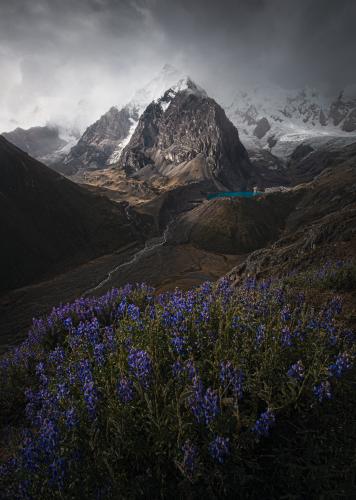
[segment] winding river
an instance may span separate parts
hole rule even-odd
[[[135,253],[131,259],[123,263],[118,265],[113,268],[107,273],[106,277],[95,286],[87,290],[83,294],[84,297],[100,289],[108,283],[116,272],[123,268],[131,265],[137,262],[144,256],[156,249],[164,245],[167,241],[168,236],[171,225],[173,221],[170,221],[166,227],[162,235],[163,236],[153,238],[147,241],[146,242],[144,247]]]

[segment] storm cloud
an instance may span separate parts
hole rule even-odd
[[[27,127],[50,122],[73,125],[81,129],[113,105],[126,103],[134,91],[155,75],[164,64],[168,62],[180,68],[205,87],[210,94],[223,101],[242,82],[251,81],[261,83],[268,81],[291,88],[309,85],[319,88],[326,92],[334,92],[356,82],[356,67],[355,63],[356,33],[354,22],[356,15],[356,3],[352,0],[189,0],[30,0],[0,0],[0,130],[9,130],[17,126]]]

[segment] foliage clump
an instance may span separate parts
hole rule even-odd
[[[335,297],[318,311],[306,305],[303,294],[293,295],[278,282],[248,280],[240,288],[233,288],[227,278],[215,284],[207,283],[196,289],[155,295],[153,290],[145,285],[128,286],[119,290],[115,289],[100,298],[84,298],[57,308],[46,318],[35,321],[26,341],[1,360],[2,387],[0,400],[5,421],[9,423],[16,409],[22,429],[17,448],[1,467],[0,481],[3,498],[85,498],[192,497],[204,491],[211,497],[235,494],[237,498],[253,498],[253,488],[258,488],[259,464],[256,458],[269,440],[289,423],[293,415],[312,413],[330,403],[352,369],[355,355],[355,338],[352,332],[341,327],[336,320],[342,309],[341,298]],[[256,497],[264,492],[262,487]]]

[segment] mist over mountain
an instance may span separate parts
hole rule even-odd
[[[113,105],[124,106],[143,83],[153,78],[167,61],[180,68],[206,89],[208,93],[220,103],[230,100],[239,84],[263,85],[268,81],[285,89],[300,89],[306,85],[336,95],[347,86],[356,82],[353,58],[356,37],[353,23],[356,5],[349,0],[337,2],[320,0],[295,2],[282,0],[197,1],[147,0],[116,2],[112,0],[85,0],[56,2],[15,0],[10,4],[2,1],[0,8],[0,74],[4,76],[1,83],[0,103],[1,107],[0,131],[10,131],[17,127],[26,128],[54,123],[66,127],[73,124],[83,133],[86,127],[93,123]]]

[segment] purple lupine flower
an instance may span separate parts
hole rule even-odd
[[[342,310],[342,306],[343,306],[341,297],[333,297],[330,302],[329,305],[329,310],[331,310],[335,315],[339,315],[340,314]]]
[[[84,394],[84,398],[88,411],[88,412],[91,417],[95,417],[96,411],[97,396],[97,392],[95,387],[94,380],[91,378],[87,378],[89,379],[86,379],[83,386]]]
[[[129,304],[127,307],[127,313],[130,319],[131,319],[136,322],[139,320],[140,316],[140,309],[134,304]]]
[[[349,354],[347,353],[340,353],[336,358],[334,363],[332,363],[329,367],[329,371],[330,375],[339,378],[342,376],[345,371],[349,370],[352,366],[352,361]]]
[[[63,457],[58,457],[56,456],[53,461],[49,466],[50,476],[50,485],[55,486],[60,489],[63,487],[63,482],[65,477],[66,469],[66,462]]]
[[[149,385],[149,379],[151,375],[152,371],[152,365],[151,360],[149,355],[146,351],[142,350],[135,349],[131,349],[131,350],[128,356],[128,363],[130,371],[142,386],[147,389]]]
[[[86,359],[80,361],[78,365],[77,372],[79,380],[83,386],[84,398],[90,417],[95,417],[96,409],[96,405],[98,397],[97,391],[95,387],[93,376],[91,368],[89,361]]]
[[[266,291],[270,289],[272,283],[271,279],[267,279],[269,280],[263,280],[260,284],[260,290],[262,291]]]
[[[336,345],[338,341],[338,337],[336,333],[336,328],[328,328],[329,338],[329,342],[331,346],[335,346]]]
[[[256,421],[252,429],[252,431],[258,435],[260,437],[264,436],[268,436],[271,427],[274,425],[275,421],[275,417],[274,413],[270,410],[266,410],[268,411],[262,412],[260,416]]]
[[[297,306],[300,308],[305,302],[305,294],[303,292],[299,292],[301,293],[298,293],[297,298]]]
[[[66,383],[60,383],[58,384],[57,385],[57,394],[56,396],[59,402],[63,400],[68,396],[69,392],[69,391],[68,387]]]
[[[341,333],[342,338],[350,345],[353,345],[356,341],[356,337],[355,333],[351,330],[347,329],[349,330],[343,330]]]
[[[204,387],[202,382],[199,377],[195,376],[193,379],[193,392],[188,401],[190,405],[191,410],[196,418],[197,422],[202,422],[204,418],[203,399],[204,401]]]
[[[66,427],[70,430],[74,428],[77,424],[78,423],[77,414],[75,408],[71,407],[65,411],[65,423]]]
[[[172,364],[172,371],[174,378],[178,378],[183,374],[184,370],[184,365],[178,360]]]
[[[202,294],[207,295],[211,293],[212,289],[212,283],[208,281],[202,284],[200,289],[202,293]]]
[[[74,385],[76,381],[77,376],[76,378],[77,367],[74,365],[71,365],[67,366],[65,371],[67,379],[70,385]]]
[[[217,290],[216,290],[220,297],[222,297],[223,303],[225,306],[231,297],[233,292],[233,289],[231,285],[230,279],[226,277],[222,278],[218,281],[218,283]]]
[[[189,398],[190,407],[199,424],[200,423],[205,422],[206,426],[210,424],[220,412],[218,393],[209,387],[206,391],[200,378],[196,376],[193,379],[193,392]]]
[[[124,377],[119,380],[119,381],[117,385],[117,391],[119,399],[122,403],[127,403],[133,400],[133,385],[131,380],[125,377]]]
[[[49,355],[48,357],[49,361],[56,365],[62,364],[65,358],[65,352],[63,348],[61,347],[56,347]]]
[[[102,343],[98,343],[100,344],[96,344],[94,348],[94,356],[96,364],[100,367],[104,365],[105,363],[105,345]]]
[[[306,327],[312,330],[318,329],[320,326],[319,321],[316,319],[315,318],[311,318],[308,323]]]
[[[291,317],[291,315],[290,310],[288,306],[284,306],[281,312],[281,318],[283,322],[285,322],[290,321]]]
[[[324,381],[319,384],[315,385],[313,388],[313,392],[316,398],[319,402],[321,402],[326,399],[332,399],[331,386],[329,381]]]
[[[186,342],[184,338],[178,334],[176,332],[173,337],[171,339],[171,343],[173,348],[178,355],[183,356],[186,354]]]
[[[104,330],[104,341],[108,351],[114,352],[117,346],[117,343],[114,330],[112,326],[106,326]]]
[[[156,310],[154,305],[151,305],[149,309],[149,316],[151,320],[155,320],[156,318]]]
[[[209,452],[213,459],[220,464],[223,464],[226,458],[229,454],[230,450],[229,442],[229,438],[225,438],[221,436],[216,436],[213,441],[209,444]]]
[[[208,323],[210,319],[210,305],[207,301],[203,301],[201,305],[201,310],[199,311],[199,315],[196,321],[197,324],[204,323]]]
[[[287,372],[287,375],[292,378],[293,378],[298,381],[302,381],[304,379],[305,373],[305,369],[303,364],[301,360],[300,360],[296,363],[291,365],[291,366]]]
[[[45,370],[45,367],[43,362],[40,362],[36,365],[35,370],[35,374],[39,376],[43,374]]]
[[[39,362],[36,366],[35,370],[36,372],[36,374],[39,378],[42,385],[45,386],[48,384],[48,379],[45,373],[45,366],[43,362]]]
[[[215,418],[219,414],[220,410],[219,404],[219,400],[217,392],[210,388],[208,388],[205,393],[203,402],[203,406],[205,421],[206,425],[209,425]]]
[[[239,316],[235,316],[232,318],[232,322],[231,324],[233,329],[236,329],[238,327],[240,320]]]
[[[127,305],[127,298],[125,297],[124,296],[117,308],[117,313],[119,317],[122,317],[124,315]]]
[[[195,367],[194,362],[190,359],[188,359],[185,363],[185,368],[187,371],[188,377],[191,381],[197,375],[197,371]]]
[[[192,478],[197,467],[198,453],[198,449],[190,440],[186,440],[182,448],[183,456],[183,467],[184,471],[189,478]]]
[[[281,335],[281,343],[283,347],[291,347],[292,345],[292,335],[290,329],[286,327],[285,326],[282,330]]]
[[[99,339],[100,325],[98,319],[95,317],[91,319],[91,321],[85,324],[85,333],[86,337],[90,343],[94,346],[98,343]]]
[[[39,447],[35,443],[33,439],[32,435],[28,434],[24,439],[22,444],[21,457],[21,461],[25,470],[30,471],[35,471],[38,469],[39,455]]]
[[[247,278],[244,284],[246,290],[252,290],[256,289],[257,284],[257,280],[253,277],[248,277],[250,278]]]
[[[236,398],[240,399],[243,394],[243,384],[244,376],[242,371],[235,369],[230,361],[226,362],[227,363],[222,362],[220,370],[220,380],[224,385],[225,389],[231,387],[233,393]]]
[[[43,453],[49,457],[53,455],[59,441],[59,431],[57,425],[55,421],[51,419],[44,419],[41,424],[41,426],[38,443],[40,449]]]
[[[280,288],[276,290],[275,295],[276,301],[281,307],[284,304],[285,300],[285,294],[282,288]]]
[[[65,328],[68,332],[71,332],[73,329],[73,321],[71,317],[68,317],[64,319],[63,324]]]

